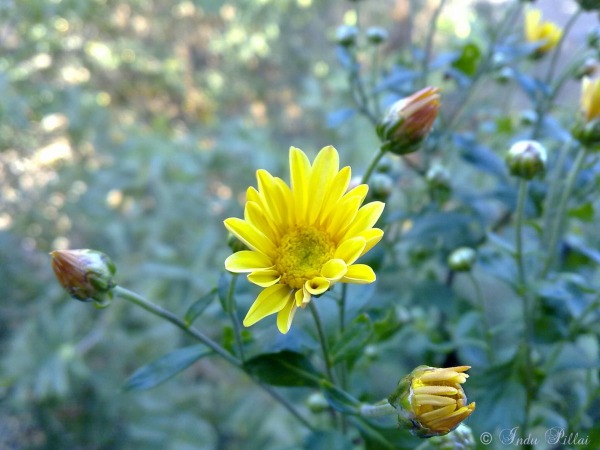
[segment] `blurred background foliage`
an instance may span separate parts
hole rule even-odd
[[[352,108],[344,57],[332,42],[338,24],[354,22],[351,2],[318,0],[263,0],[251,2],[131,0],[1,0],[0,7],[0,253],[0,449],[178,449],[297,448],[308,441],[316,449],[326,441],[307,440],[306,431],[240,373],[214,359],[203,359],[169,382],[142,392],[124,392],[123,383],[138,368],[191,341],[170,325],[118,301],[102,312],[67,299],[51,274],[48,251],[65,248],[96,248],[110,255],[118,267],[118,282],[183,315],[190,305],[215,287],[228,251],[222,219],[239,215],[246,187],[255,184],[255,169],[264,168],[286,179],[288,146],[298,146],[312,155],[325,144],[337,146],[343,165],[352,165],[358,175],[379,145],[372,126]],[[385,252],[388,263],[379,275],[376,290],[356,291],[353,317],[367,304],[374,331],[353,363],[362,370],[352,384],[372,402],[391,393],[399,377],[419,364],[453,364],[457,357],[472,364],[485,357],[474,334],[482,317],[474,310],[470,280],[459,275],[453,288],[445,282],[445,258],[456,246],[479,246],[508,205],[514,206],[514,191],[499,157],[514,137],[530,133],[522,111],[531,108],[532,78],[523,73],[519,83],[502,85],[491,79],[478,93],[478,107],[456,127],[461,133],[437,137],[444,165],[451,171],[456,204],[449,212],[424,210],[427,188],[424,181],[393,157],[390,162],[395,186],[387,210],[391,236],[403,234],[402,222],[409,217],[415,224],[398,243],[375,254],[371,263],[376,267]],[[441,119],[448,121],[462,100],[460,78],[474,75],[479,53],[498,14],[495,2],[449,1],[441,16],[435,45],[450,52],[437,55],[430,80],[445,88]],[[386,60],[381,88],[385,105],[417,84],[419,50],[438,2],[387,0],[363,3],[361,22],[386,28],[391,35],[381,51]],[[568,262],[580,278],[597,276],[599,238],[592,225],[597,217],[594,196],[600,181],[593,166],[582,174],[595,189],[579,191],[576,229]],[[520,312],[514,293],[500,279],[515,278],[502,250],[503,238],[499,237],[480,254],[481,275],[490,317],[509,325]],[[549,423],[566,426],[569,414],[582,414],[578,426],[587,431],[598,417],[585,417],[595,379],[568,374],[547,387]],[[518,422],[520,383],[504,384],[484,405],[491,378],[479,378],[475,399],[488,414],[476,412],[470,421],[478,432]],[[566,317],[581,312],[581,291],[595,289],[572,277],[546,287],[549,312],[539,331],[551,341],[553,332],[567,334],[551,322],[557,308]],[[598,347],[597,334],[577,335],[572,343],[575,360],[563,355],[563,369],[597,367]],[[230,338],[227,317],[218,302],[211,302],[196,323],[208,334],[226,342]],[[499,360],[508,362],[518,347],[512,328],[496,330]],[[572,81],[558,98],[557,117],[572,117],[579,85]],[[288,339],[310,349],[318,347],[309,325],[300,317]],[[237,284],[239,309],[244,312],[257,292],[243,282]],[[260,323],[251,332],[278,342],[271,323]],[[286,390],[286,395],[302,404],[311,389]],[[514,376],[508,363],[494,375],[505,382]],[[581,47],[582,32],[566,43],[569,52]],[[560,142],[564,130],[555,127],[554,141]],[[531,195],[530,214],[541,207]],[[598,23],[587,13],[586,24]],[[475,144],[485,138],[487,148]]]

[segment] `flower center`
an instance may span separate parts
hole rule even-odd
[[[296,289],[301,289],[306,281],[320,275],[321,268],[327,261],[333,258],[335,251],[335,245],[328,235],[324,232],[311,227],[292,228],[281,240],[279,247],[279,253],[275,260],[275,268],[281,274],[281,278],[280,282]]]

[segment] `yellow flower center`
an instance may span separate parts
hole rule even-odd
[[[280,282],[296,289],[301,289],[306,281],[311,279],[320,275],[321,268],[326,262],[333,258],[335,251],[335,245],[327,233],[312,227],[299,227],[292,229],[282,238],[278,249],[279,253],[275,259],[275,268],[281,274],[281,278]]]

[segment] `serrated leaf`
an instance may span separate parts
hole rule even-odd
[[[187,326],[191,326],[195,319],[200,316],[213,300],[217,290],[215,287],[211,291],[204,295],[190,306],[186,312],[184,316],[184,321]]]
[[[245,366],[247,372],[266,383],[275,386],[308,386],[313,387],[318,386],[322,377],[316,370],[310,362],[307,357],[300,353],[284,350],[284,351],[259,355],[246,361]]]
[[[187,368],[200,359],[211,354],[212,350],[203,345],[195,345],[193,346],[177,349],[138,369],[128,378],[124,385],[125,390],[137,391],[150,389],[166,381]]]

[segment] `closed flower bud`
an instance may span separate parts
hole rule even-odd
[[[58,250],[51,253],[53,269],[57,279],[64,289],[74,298],[81,301],[94,301],[97,306],[103,307],[108,305],[112,299],[112,290],[116,285],[112,279],[117,270],[109,257],[99,251],[84,249],[77,250]]]
[[[308,397],[306,401],[306,405],[311,412],[316,413],[320,413],[327,410],[329,407],[327,400],[321,392],[314,392]]]
[[[346,47],[350,47],[354,45],[356,41],[358,34],[358,28],[354,26],[341,25],[337,28],[336,33],[336,42],[340,45]]]
[[[394,167],[394,163],[392,159],[390,158],[391,157],[383,156],[379,162],[376,167],[376,171],[382,173],[388,173],[392,171]]]
[[[547,153],[545,149],[539,142],[530,140],[523,140],[515,143],[510,149],[506,158],[507,164],[511,174],[529,180],[536,175],[544,172],[546,167],[547,157]]]
[[[450,177],[450,173],[447,168],[439,164],[433,164],[428,170],[425,177],[427,182],[430,187],[436,189],[446,189],[450,190],[451,186]]]
[[[401,155],[411,153],[417,150],[431,129],[438,114],[440,103],[440,88],[427,87],[410,96],[399,100],[391,106],[383,120],[377,127],[377,132],[382,142],[382,150]]]
[[[419,366],[399,382],[397,389],[388,399],[390,404],[395,407],[399,417],[399,426],[407,427],[416,435],[420,437],[428,437],[444,435],[457,428],[475,409],[475,402],[468,404],[462,385],[469,376],[464,372],[469,369],[469,366],[463,366],[447,368],[435,368],[427,366]]]
[[[514,71],[512,68],[504,66],[495,73],[494,77],[497,82],[501,84],[505,84],[512,80],[514,77]]]
[[[461,247],[456,249],[449,255],[447,263],[449,268],[455,271],[459,272],[470,271],[472,268],[476,260],[476,251],[469,247]]]
[[[522,125],[526,126],[530,126],[537,122],[537,117],[538,117],[536,112],[532,110],[525,110],[520,113],[519,119]]]
[[[474,450],[476,447],[472,431],[468,426],[463,423],[461,423],[455,430],[445,435],[433,437],[427,440],[417,447],[416,450]]]
[[[393,182],[392,178],[388,175],[383,173],[375,173],[371,178],[370,182],[369,182],[374,199],[384,201],[389,197],[393,190]]]
[[[388,32],[384,28],[378,27],[371,27],[367,29],[366,35],[368,42],[374,45],[378,45],[384,42],[388,39]]]
[[[540,45],[532,56],[539,57],[556,47],[562,36],[562,29],[557,25],[548,21],[542,21],[542,12],[538,9],[531,8],[526,12],[525,21],[525,36],[527,41],[531,43],[540,43]]]
[[[600,73],[600,63],[596,58],[592,57],[588,57],[577,70],[575,74],[575,78],[579,79],[583,79],[585,77],[590,77]]]

